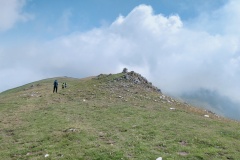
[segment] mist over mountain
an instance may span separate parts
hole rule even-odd
[[[203,89],[204,88],[191,92],[185,93],[181,95],[181,98],[185,100],[186,102],[190,103],[199,107],[202,107],[215,113],[219,115],[233,119],[240,120],[239,114],[240,116],[240,110],[239,108],[240,104],[236,102],[235,102],[229,98],[220,94],[219,92],[207,89]]]

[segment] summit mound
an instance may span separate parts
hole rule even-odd
[[[16,88],[6,91],[0,94],[0,140],[1,144],[0,155],[0,159],[105,159],[156,159],[163,156],[163,160],[170,159],[240,159],[240,127],[239,122],[234,121],[220,117],[208,111],[199,109],[174,99],[165,95],[156,87],[145,78],[139,74],[134,72],[127,72],[116,74],[102,74],[98,76],[81,79],[62,77],[47,79],[35,82]],[[57,79],[59,83],[58,94],[52,93],[54,79]],[[67,88],[62,89],[61,84],[67,82]]]

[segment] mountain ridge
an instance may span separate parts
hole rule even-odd
[[[50,159],[156,159],[163,156],[163,159],[239,159],[240,143],[239,122],[220,117],[211,112],[191,106],[165,95],[156,87],[139,74],[134,72],[126,72],[128,73],[108,74],[101,74],[96,76],[80,79],[65,77],[52,78],[38,81],[13,89],[0,93],[0,139],[2,143],[0,154],[0,159],[44,159],[47,154]],[[56,78],[59,82],[58,93],[52,93],[53,82]],[[67,88],[62,89],[61,84],[67,82]]]

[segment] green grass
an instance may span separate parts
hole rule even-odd
[[[59,90],[58,94],[52,94],[52,86],[54,79],[47,79],[29,84],[4,92],[0,94],[0,159],[78,159],[89,160],[136,159],[153,160],[162,156],[164,160],[199,159],[209,159],[213,160],[226,159],[240,159],[240,126],[238,122],[222,118],[208,113],[202,110],[177,101],[172,101],[170,97],[163,99],[160,98],[161,94],[147,89],[140,85],[134,85],[126,81],[114,81],[114,79],[122,76],[122,74],[116,74],[112,75],[104,75],[98,78],[75,79],[71,78],[57,78],[59,82]],[[67,82],[68,88],[63,90],[61,87],[61,82]],[[209,114],[210,118],[203,117],[205,114]],[[46,153],[50,156],[45,158]],[[171,111],[170,108],[177,108]]]

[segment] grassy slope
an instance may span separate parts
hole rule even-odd
[[[166,159],[240,159],[240,129],[239,122],[237,122],[218,117],[204,111],[173,100],[170,97],[160,98],[161,94],[136,85],[129,84],[128,82],[114,82],[113,79],[123,74],[115,74],[117,75],[105,76],[99,79],[93,78],[84,79],[62,78],[58,78],[59,82],[67,82],[69,88],[62,90],[59,85],[59,94],[52,94],[52,84],[54,79],[49,79],[36,82],[14,89],[4,92],[0,94],[0,159],[105,159],[155,159],[159,157]],[[210,119],[203,116],[206,114],[210,115]],[[49,158],[44,158],[45,154],[49,154]],[[169,108],[176,108],[174,111]]]

